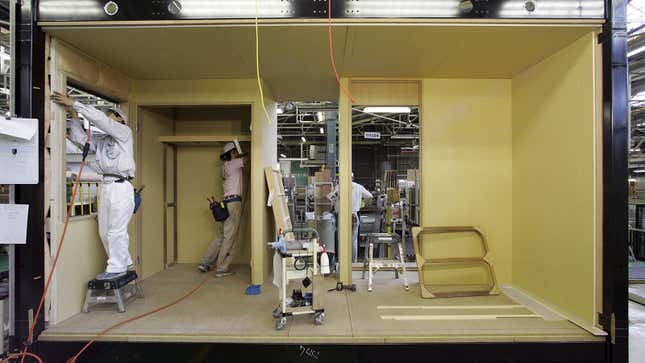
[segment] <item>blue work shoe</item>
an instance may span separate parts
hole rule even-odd
[[[198,266],[198,270],[203,273],[205,273],[209,271],[210,270],[209,266],[208,266],[204,264],[199,264]]]
[[[110,280],[115,279],[119,277],[125,276],[126,272],[125,271],[123,272],[119,272],[113,273],[105,272],[98,275],[96,277],[97,280]]]

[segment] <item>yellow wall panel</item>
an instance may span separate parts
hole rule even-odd
[[[594,257],[597,215],[595,209],[596,187],[596,114],[594,73],[595,37],[590,33],[551,57],[525,71],[513,79],[513,283],[520,288],[559,308],[565,313],[590,324],[595,320],[594,295]]]
[[[511,80],[431,79],[425,79],[423,83],[422,95],[423,99],[421,119],[421,157],[424,162],[421,166],[422,216],[424,226],[479,226],[486,236],[494,259],[497,276],[500,283],[511,282],[512,230],[512,211],[511,190],[512,186],[511,115]],[[482,249],[475,243],[463,244],[458,254],[480,254]]]
[[[98,225],[95,217],[70,221],[69,226],[54,277],[56,282],[52,286],[52,301],[55,305],[52,316],[53,322],[60,322],[80,312],[84,302],[88,281],[92,280],[98,274],[104,271],[107,259],[103,246],[98,234]],[[52,251],[53,256],[57,251]],[[62,229],[62,223],[58,226]]]
[[[355,105],[366,106],[372,105],[375,106],[401,105],[399,106],[412,105],[418,105],[420,102],[420,85],[418,81],[394,80],[381,81],[377,80],[351,80],[351,93],[356,101]]]
[[[163,215],[165,211],[163,203],[163,172],[164,168],[163,161],[163,151],[164,145],[158,141],[159,136],[172,135],[174,131],[174,122],[171,110],[156,110],[142,107],[139,111],[141,152],[138,156],[138,185],[147,185],[143,194],[145,200],[142,204],[138,213],[141,219],[142,238],[140,244],[142,277],[146,278],[155,273],[162,271],[165,267],[163,263],[163,229],[159,227],[163,225]]]
[[[179,136],[184,135],[198,136],[223,135],[246,135],[250,134],[251,111],[249,106],[244,107],[209,108],[193,109],[177,109],[175,116],[178,122],[175,135]]]

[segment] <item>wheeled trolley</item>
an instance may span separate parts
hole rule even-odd
[[[290,316],[313,314],[313,324],[318,325],[323,324],[325,317],[325,311],[323,307],[323,290],[322,285],[323,277],[320,273],[318,258],[321,250],[318,244],[318,233],[314,228],[292,229],[280,234],[278,242],[271,245],[276,249],[275,258],[280,261],[274,261],[274,274],[280,275],[276,282],[279,286],[279,299],[278,306],[273,312],[276,331],[284,328]],[[291,281],[297,281],[301,284],[301,288],[293,290],[291,297],[288,296],[289,286]],[[296,233],[303,235],[309,235],[311,238],[293,239]]]

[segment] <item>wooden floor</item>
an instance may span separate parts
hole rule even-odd
[[[283,331],[276,331],[271,313],[277,304],[277,289],[269,283],[262,286],[262,295],[250,296],[243,294],[250,277],[247,269],[238,268],[235,275],[223,278],[211,278],[201,290],[189,299],[170,309],[120,327],[102,339],[112,341],[165,342],[302,343],[374,344],[393,343],[449,342],[493,342],[596,341],[604,339],[592,335],[566,320],[545,319],[503,295],[493,296],[427,300],[419,298],[416,272],[408,274],[411,281],[410,291],[405,291],[400,280],[395,280],[392,272],[380,272],[376,274],[374,292],[366,292],[367,280],[360,280],[360,272],[353,272],[358,292],[325,292],[326,322],[321,326],[314,325],[310,315],[291,318]],[[133,300],[128,306],[126,313],[118,314],[113,306],[96,306],[90,313],[77,315],[46,330],[39,339],[50,341],[86,341],[103,329],[126,318],[148,311],[177,298],[197,284],[204,276],[192,265],[177,265],[144,281],[145,299]],[[330,289],[335,286],[335,280],[328,278],[325,282]],[[505,316],[511,315],[520,317],[495,318],[496,315]]]

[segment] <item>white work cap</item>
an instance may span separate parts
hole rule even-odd
[[[230,142],[224,145],[221,155],[225,154],[229,152],[234,149],[236,149],[235,144],[232,142]]]
[[[117,107],[113,107],[109,109],[109,111],[114,113],[122,118],[126,124],[128,123],[128,119],[125,112],[119,108]]]

